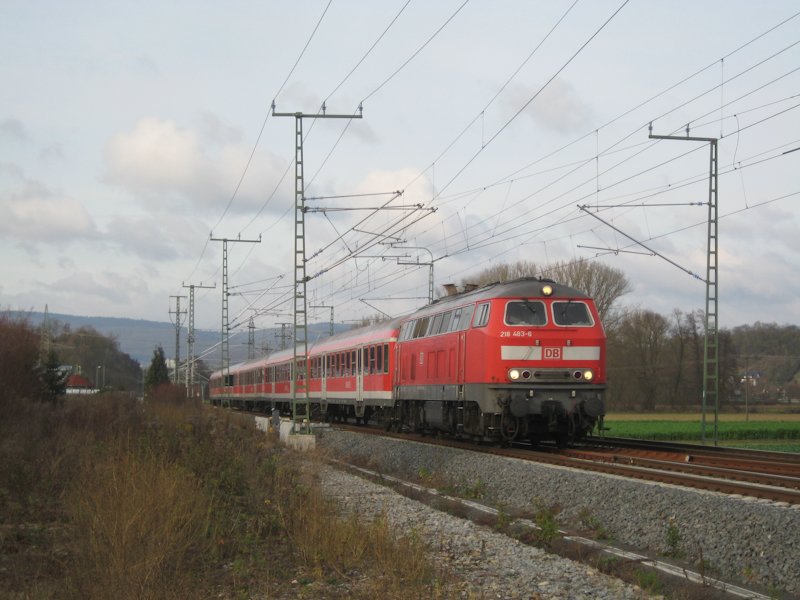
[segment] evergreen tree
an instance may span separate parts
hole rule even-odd
[[[41,366],[42,398],[44,400],[53,403],[57,402],[60,397],[64,395],[68,376],[67,373],[61,370],[59,360],[57,354],[51,349],[47,354],[46,360]]]
[[[165,384],[170,382],[169,373],[166,363],[164,351],[160,344],[154,350],[150,365],[147,370],[145,381],[145,386],[147,390],[151,390],[160,385]]]

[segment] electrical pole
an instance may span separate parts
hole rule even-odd
[[[175,368],[174,373],[173,382],[176,386],[179,381],[180,349],[180,336],[181,316],[186,314],[187,310],[181,311],[180,306],[181,298],[186,298],[186,296],[179,296],[175,295],[169,297],[175,299],[176,303],[176,308],[174,312],[170,309],[170,315],[175,314]]]
[[[200,284],[191,284],[189,285],[183,284],[183,287],[190,289],[189,296],[188,323],[187,328],[187,352],[188,350],[186,377],[187,397],[194,398],[195,374],[195,362],[196,360],[194,351],[195,335],[195,313],[194,309],[195,289],[214,289],[216,285],[211,286]]]
[[[281,348],[282,350],[286,349],[286,341],[289,336],[286,331],[286,327],[293,324],[290,322],[280,322],[278,323],[281,327],[281,331],[280,334],[276,334],[281,338]]]
[[[251,316],[248,323],[248,360],[252,360],[255,356],[255,326],[253,317]]]
[[[401,262],[399,259],[397,265],[412,265],[429,266],[428,291],[428,304],[432,304],[434,299],[434,259],[431,251],[425,248],[420,247],[402,246],[391,244],[393,248],[398,249],[425,250],[430,256],[430,262],[420,262],[418,256],[416,262]]]
[[[334,307],[325,305],[316,305],[308,307],[313,309],[320,308],[330,308],[330,316],[329,333],[330,337],[334,335]]]
[[[229,370],[230,364],[229,344],[228,285],[228,243],[260,243],[261,236],[255,240],[241,239],[241,236],[232,239],[224,238],[214,238],[212,233],[210,241],[221,241],[223,244],[223,266],[222,289],[222,326],[221,337],[221,369],[223,372],[223,385],[225,388],[232,386]]]
[[[707,241],[707,254],[705,320],[705,334],[703,364],[704,364],[701,433],[703,444],[706,439],[706,406],[709,399],[714,401],[714,445],[718,445],[719,384],[718,309],[718,175],[717,148],[718,138],[704,137],[690,137],[688,124],[685,136],[668,136],[652,135],[652,122],[649,127],[649,138],[656,139],[707,142],[710,148]]]
[[[302,126],[304,118],[317,119],[323,118],[334,119],[362,119],[362,109],[360,105],[358,115],[326,115],[326,108],[323,102],[321,114],[306,114],[301,112],[289,113],[275,113],[275,102],[272,103],[272,117],[294,117],[296,126],[295,131],[296,156],[295,161],[295,190],[294,291],[294,328],[295,342],[293,346],[292,393],[293,433],[310,433],[310,408],[308,384],[309,378],[307,317],[307,303],[306,290],[307,286],[305,244],[305,203],[303,165],[303,131]]]

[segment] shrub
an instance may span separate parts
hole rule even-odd
[[[200,590],[204,587],[200,581],[203,571],[198,565],[213,549],[210,531],[213,499],[190,473],[157,457],[136,457],[127,448],[119,447],[92,460],[69,491],[67,506],[73,529],[72,560],[73,590],[77,597],[134,599],[185,598],[189,590]]]

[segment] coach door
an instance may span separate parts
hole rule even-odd
[[[457,381],[459,384],[463,384],[465,380],[466,351],[466,331],[461,330],[458,334],[459,338],[458,343],[459,348],[458,353],[459,358],[458,363],[458,370]]]
[[[327,405],[327,378],[329,362],[329,357],[327,354],[323,354],[319,359],[320,363],[318,367],[318,376],[320,379],[320,397]]]
[[[364,371],[365,367],[368,363],[364,358],[364,353],[368,350],[362,346],[359,346],[357,351],[356,386],[355,409],[355,416],[359,418],[363,416],[364,412]]]

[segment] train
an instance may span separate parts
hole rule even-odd
[[[283,350],[212,373],[208,393],[212,404],[241,409],[291,414],[293,386],[308,396],[312,419],[332,421],[381,422],[388,430],[443,434],[484,442],[506,444],[517,441],[554,442],[561,447],[575,443],[603,425],[606,383],[606,337],[594,300],[582,291],[543,278],[524,278],[477,287],[446,286],[447,295],[408,315],[353,329],[309,343],[307,355],[294,370],[294,349]]]

